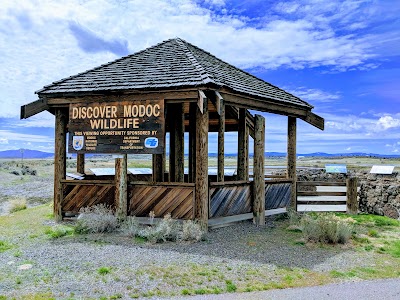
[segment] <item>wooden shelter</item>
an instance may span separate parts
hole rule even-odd
[[[115,208],[120,218],[128,216],[147,217],[152,210],[158,218],[170,212],[174,218],[199,220],[204,227],[245,219],[254,218],[255,224],[264,224],[268,210],[287,206],[289,202],[295,203],[296,161],[296,120],[301,119],[320,129],[324,129],[324,119],[312,113],[312,106],[291,94],[229,64],[178,37],[95,68],[53,83],[36,92],[40,99],[21,107],[21,118],[28,118],[45,110],[55,115],[54,217],[59,221],[68,213],[78,213],[79,208],[105,202]],[[266,180],[264,175],[265,121],[261,115],[252,115],[249,110],[273,113],[288,116],[288,161],[286,178]],[[85,173],[85,153],[102,152],[120,154],[115,163],[115,177],[100,178]],[[224,175],[224,134],[228,131],[238,131],[237,175],[229,176]],[[139,177],[127,173],[127,153],[152,153],[152,175]],[[83,174],[83,180],[66,180],[67,135],[68,131],[70,136],[74,135],[73,146],[70,138],[69,149],[76,144],[77,162],[77,172]],[[216,177],[208,174],[208,132],[218,132],[218,171]],[[140,129],[154,120],[156,129],[148,147],[139,146],[143,141],[141,136],[129,141],[127,127],[141,130],[140,134],[153,132]],[[79,129],[86,130],[89,123],[78,123],[89,116],[90,111],[92,129],[99,115],[104,117],[103,131],[81,133]],[[249,179],[249,135],[254,139],[254,152],[253,179]],[[189,136],[189,152],[188,175],[184,174],[184,132]],[[138,116],[141,102],[144,114],[146,108],[157,113],[147,118],[124,121],[126,117]],[[165,135],[169,131],[169,168],[166,172]],[[111,134],[112,124],[118,127],[112,133],[123,137],[103,138],[102,134]]]

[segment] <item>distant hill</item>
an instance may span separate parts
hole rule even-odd
[[[23,154],[22,154],[20,149],[16,150],[10,150],[0,151],[0,158],[19,159],[23,158],[26,159],[30,159],[49,158],[54,157],[53,153],[44,152],[35,150],[25,149],[23,150]]]
[[[390,158],[400,158],[400,155],[388,155],[369,153],[364,153],[360,152],[354,153],[340,153],[332,154],[321,152],[317,152],[313,153],[302,154],[298,153],[296,157],[325,157],[329,158],[346,157],[367,157]],[[54,153],[51,153],[28,149],[24,149],[23,158],[30,159],[49,158],[54,157]],[[12,150],[0,151],[0,158],[19,159],[23,157],[19,149],[17,150]],[[287,153],[281,152],[265,152],[265,157],[285,157]],[[238,154],[232,153],[225,153],[225,157],[234,157]],[[210,153],[209,156],[212,157],[217,157],[218,153]],[[87,157],[96,156],[98,154],[87,154]],[[72,158],[77,156],[74,154],[70,154],[68,157]]]

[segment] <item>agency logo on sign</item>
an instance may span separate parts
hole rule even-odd
[[[154,137],[148,137],[147,139],[146,137],[144,144],[146,148],[156,148],[158,145],[158,138]]]
[[[74,150],[77,150],[78,151],[82,149],[84,145],[84,137],[82,136],[73,136],[73,146]]]

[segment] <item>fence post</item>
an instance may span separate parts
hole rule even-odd
[[[346,212],[349,214],[357,214],[358,210],[357,188],[357,178],[355,177],[351,177],[346,180],[346,191],[347,199],[346,203],[347,205]]]

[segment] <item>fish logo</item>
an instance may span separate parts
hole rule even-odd
[[[84,137],[82,136],[73,136],[73,149],[77,151],[82,150],[82,149],[84,145]]]
[[[158,147],[158,138],[154,137],[149,137],[145,139],[145,143],[144,143],[146,148],[154,148]]]

